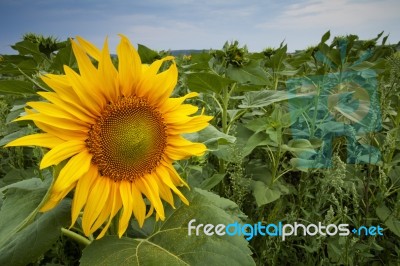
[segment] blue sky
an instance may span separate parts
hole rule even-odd
[[[107,35],[109,39],[110,49],[114,51],[119,39],[117,34],[122,33],[129,37],[134,44],[141,43],[155,50],[182,49],[220,49],[226,41],[238,40],[242,46],[246,44],[250,51],[260,51],[267,47],[277,47],[283,41],[288,44],[289,52],[318,43],[323,33],[330,29],[333,35],[357,34],[362,39],[373,38],[383,30],[390,35],[389,42],[393,44],[400,40],[400,1],[396,0],[373,1],[369,0],[303,0],[299,1],[285,0],[278,1],[266,0],[167,0],[145,0],[141,1],[131,0],[34,0],[0,0],[0,54],[13,53],[10,45],[20,40],[24,33],[31,32],[54,36],[62,40],[79,35],[101,47]]]

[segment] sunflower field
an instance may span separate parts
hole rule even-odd
[[[382,32],[372,39],[362,40],[356,35],[330,37],[329,30],[321,38],[320,43],[300,51],[288,52],[286,43],[257,52],[250,52],[236,41],[226,42],[220,50],[155,51],[143,45],[132,45],[131,40],[122,35],[116,51],[109,51],[107,42],[100,48],[80,36],[66,41],[31,33],[12,46],[16,54],[0,56],[0,265],[319,265],[400,265],[400,45],[390,45]]]

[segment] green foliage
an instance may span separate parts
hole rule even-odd
[[[25,265],[36,260],[45,252],[51,248],[52,246],[60,236],[60,228],[68,226],[70,222],[70,211],[71,205],[70,201],[67,200],[62,202],[54,209],[41,215],[25,228],[17,233],[5,244],[0,248],[0,263],[3,265]],[[18,256],[15,254],[21,254]]]
[[[247,246],[247,242],[241,237],[237,236],[233,237],[226,236],[222,237],[216,236],[207,237],[203,232],[197,237],[192,237],[188,235],[188,222],[193,219],[196,220],[195,224],[206,223],[216,224],[236,221],[240,220],[236,214],[232,214],[232,211],[240,213],[235,204],[228,200],[219,197],[209,192],[198,190],[186,194],[191,203],[190,206],[182,205],[173,210],[169,210],[170,214],[163,223],[155,226],[154,231],[145,238],[130,238],[106,237],[92,244],[85,249],[81,260],[81,265],[91,265],[95,264],[110,265],[120,265],[124,264],[133,265],[249,265],[254,264],[250,256],[251,252]],[[194,230],[191,234],[195,234]]]
[[[92,265],[103,264],[178,265],[182,264],[199,265],[399,265],[400,251],[400,56],[393,46],[387,45],[382,33],[370,40],[361,40],[355,35],[331,37],[329,30],[322,37],[319,43],[302,51],[288,53],[286,44],[282,43],[276,48],[269,47],[260,53],[249,53],[246,46],[240,47],[238,42],[225,43],[221,50],[178,56],[179,81],[173,96],[179,96],[191,91],[200,92],[199,99],[190,99],[191,103],[205,108],[206,113],[214,116],[210,126],[200,132],[184,135],[186,139],[205,143],[210,151],[203,157],[177,162],[175,167],[192,188],[191,192],[184,190],[190,202],[189,206],[177,204],[176,209],[166,207],[167,220],[162,223],[151,216],[141,229],[133,219],[127,232],[120,240],[112,227],[102,240],[84,239],[78,224],[68,231],[70,200],[66,199],[59,207],[45,214],[37,213],[50,184],[51,173],[37,169],[44,150],[37,148],[0,148],[0,265],[43,265],[47,263]],[[39,99],[35,92],[50,90],[38,77],[44,73],[63,73],[63,65],[78,69],[69,41],[60,42],[54,38],[27,33],[22,41],[12,45],[18,55],[2,55],[0,62],[0,147],[18,137],[36,132],[37,128],[29,122],[9,123],[24,112],[26,102]],[[283,223],[348,224],[353,227],[379,225],[384,228],[384,236],[292,236],[282,241],[280,237],[256,236],[247,242],[242,236],[189,237],[187,227],[190,219],[196,219],[196,223],[228,224],[234,222],[254,224]],[[349,112],[350,105],[332,105],[332,101],[324,103],[314,96],[327,92],[320,89],[326,84],[342,84],[346,73],[356,73],[357,84],[365,88],[376,87],[379,97],[371,98],[369,104],[380,107],[380,112],[372,113],[371,120],[381,118],[381,128],[364,134],[355,131],[332,139],[332,159],[330,167],[310,167],[312,161],[324,155],[322,139],[331,134],[340,132],[342,126],[360,122],[362,115]],[[355,102],[353,85],[337,87],[328,93],[331,100],[342,98]],[[376,148],[382,156],[367,150],[352,149],[357,164],[347,163],[350,145],[347,138],[353,137],[362,145]],[[150,63],[169,53],[155,51],[139,44],[138,51],[144,63]],[[360,109],[367,109],[366,102],[359,102]],[[296,93],[287,92],[295,85]],[[292,127],[299,122],[303,127]],[[330,115],[325,114],[328,107]]]

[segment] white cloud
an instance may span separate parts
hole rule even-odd
[[[388,21],[398,19],[400,11],[400,6],[397,0],[369,1],[352,1],[348,0],[322,1],[309,0],[299,4],[293,4],[286,7],[277,18],[257,25],[260,28],[274,28],[278,27],[284,29],[304,29],[328,28],[343,28],[348,27],[351,32],[351,28],[364,27],[369,27],[374,23],[380,24],[384,21]]]
[[[356,34],[363,38],[371,38],[383,30],[391,35],[389,39],[397,42],[400,38],[400,32],[398,26],[400,7],[397,0],[374,1],[370,0],[338,0],[334,1],[316,0],[287,1],[257,0],[206,0],[202,1],[190,0],[151,0],[145,1],[117,0],[110,2],[99,0],[83,1],[79,4],[66,0],[55,1],[39,0],[32,4],[27,4],[28,0],[22,0],[25,5],[19,6],[15,3],[4,5],[5,0],[0,4],[7,7],[5,15],[0,17],[0,21],[4,23],[11,20],[16,21],[3,29],[3,37],[0,41],[0,51],[5,51],[5,47],[17,40],[27,31],[58,36],[62,39],[71,36],[80,35],[99,46],[103,45],[105,36],[109,36],[110,49],[114,51],[119,40],[117,33],[124,33],[135,43],[141,43],[157,50],[176,49],[194,49],[221,48],[226,41],[239,40],[241,45],[247,45],[251,51],[259,51],[268,46],[277,46],[284,39],[290,51],[318,43],[322,34],[329,30],[333,35]]]

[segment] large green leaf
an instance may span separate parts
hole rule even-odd
[[[253,196],[255,197],[257,205],[260,206],[270,203],[278,199],[279,199],[282,194],[276,187],[272,187],[267,186],[264,182],[251,180],[251,188],[253,192]]]
[[[226,75],[231,79],[238,82],[240,84],[262,85],[265,86],[270,84],[270,75],[265,71],[263,69],[260,64],[260,60],[253,60],[248,64],[242,67],[238,67],[230,65],[226,70]]]
[[[208,71],[209,69],[209,62],[211,58],[211,54],[206,51],[204,51],[200,53],[195,53],[191,54],[190,64],[182,66],[185,69],[189,69],[192,71]]]
[[[15,234],[30,223],[38,211],[38,207],[44,196],[47,190],[48,184],[42,181],[38,178],[33,178],[12,184],[6,187],[0,189],[0,197],[4,192],[4,199],[3,204],[0,210],[0,247],[4,246]]]
[[[60,235],[61,231],[60,232],[61,227],[66,226],[70,224],[70,218],[71,200],[63,200],[57,207],[50,211],[45,213],[27,227],[12,236],[11,238],[4,246],[0,247],[0,265],[4,265],[23,266],[36,260],[53,245]]]
[[[394,216],[394,211],[392,211],[384,204],[376,208],[376,213],[379,218],[385,225],[389,230],[399,237],[400,237],[400,220],[396,218],[395,214]]]
[[[275,50],[275,52],[271,57],[269,62],[267,62],[267,66],[268,64],[272,69],[272,71],[276,74],[283,70],[284,66],[285,68],[284,62],[287,56],[287,45],[283,45],[283,43],[282,41],[279,48]]]
[[[205,224],[229,224],[235,222],[234,217],[238,218],[232,210],[237,210],[237,204],[208,192],[197,190],[186,194],[190,202],[190,206],[182,205],[176,208],[156,232],[144,239],[123,238],[119,239],[115,236],[109,236],[93,243],[84,250],[80,265],[196,265],[255,265],[251,257],[247,242],[244,238],[239,236],[218,235],[206,236],[201,229],[200,234],[196,237],[194,229],[189,237],[188,232],[188,223],[193,219],[197,219],[192,225]]]
[[[254,132],[241,125],[239,125],[236,130],[237,132],[236,136],[237,138],[236,144],[238,149],[240,150],[239,155],[244,158],[244,157],[248,155],[257,147],[261,146],[265,146],[271,144],[272,142],[267,133],[266,133],[262,131],[254,133]]]
[[[282,91],[264,90],[260,90],[262,91],[253,91],[247,92],[244,94],[244,98],[239,106],[241,108],[254,108],[265,107],[272,104],[280,101],[287,100],[289,97],[289,93]]]
[[[233,81],[229,79],[213,74],[209,73],[208,73],[191,73],[186,75],[187,82],[187,86],[192,90],[198,92],[211,92],[220,93],[222,89],[229,85],[233,83]]]
[[[205,179],[200,185],[201,188],[206,190],[210,190],[211,189],[220,183],[223,179],[225,175],[226,174],[215,174],[209,178]]]
[[[0,95],[1,93],[14,94],[34,94],[32,83],[24,81],[18,80],[0,80]]]
[[[32,133],[32,129],[25,127],[26,128],[22,128],[15,132],[9,134],[0,139],[0,146],[6,145],[8,143],[16,139],[27,135],[30,133]]]
[[[0,74],[16,76],[21,75],[23,73],[29,76],[30,76],[37,72],[37,64],[34,60],[34,59],[26,56],[16,55],[4,55],[6,56],[2,56],[2,60],[0,60]]]
[[[22,55],[29,55],[40,54],[39,48],[39,44],[38,43],[34,43],[30,41],[26,40],[19,42],[11,46],[14,50],[16,50]]]
[[[42,62],[45,57],[45,55],[40,52],[38,43],[34,43],[30,41],[26,40],[19,42],[11,46],[14,50],[16,50],[22,55],[27,55],[32,56],[37,63]]]
[[[160,59],[160,55],[155,51],[141,44],[138,44],[138,53],[141,59],[142,63],[149,64],[158,59]]]
[[[287,145],[286,144],[282,145],[281,149],[286,150],[292,152],[295,156],[300,158],[307,159],[311,158],[312,156],[317,154],[312,143],[309,140],[305,139],[293,139],[289,141]]]
[[[234,143],[236,139],[235,137],[227,134],[225,134],[220,131],[210,124],[209,126],[202,130],[198,132],[190,134],[185,134],[185,138],[191,141],[197,142],[201,142],[205,144],[209,150],[216,150],[220,144]]]
[[[56,56],[53,61],[51,68],[60,72],[61,73],[63,73],[64,69],[64,65],[74,68],[76,67],[76,60],[74,54],[72,50],[72,47],[70,42],[68,42],[65,47],[59,50]]]

